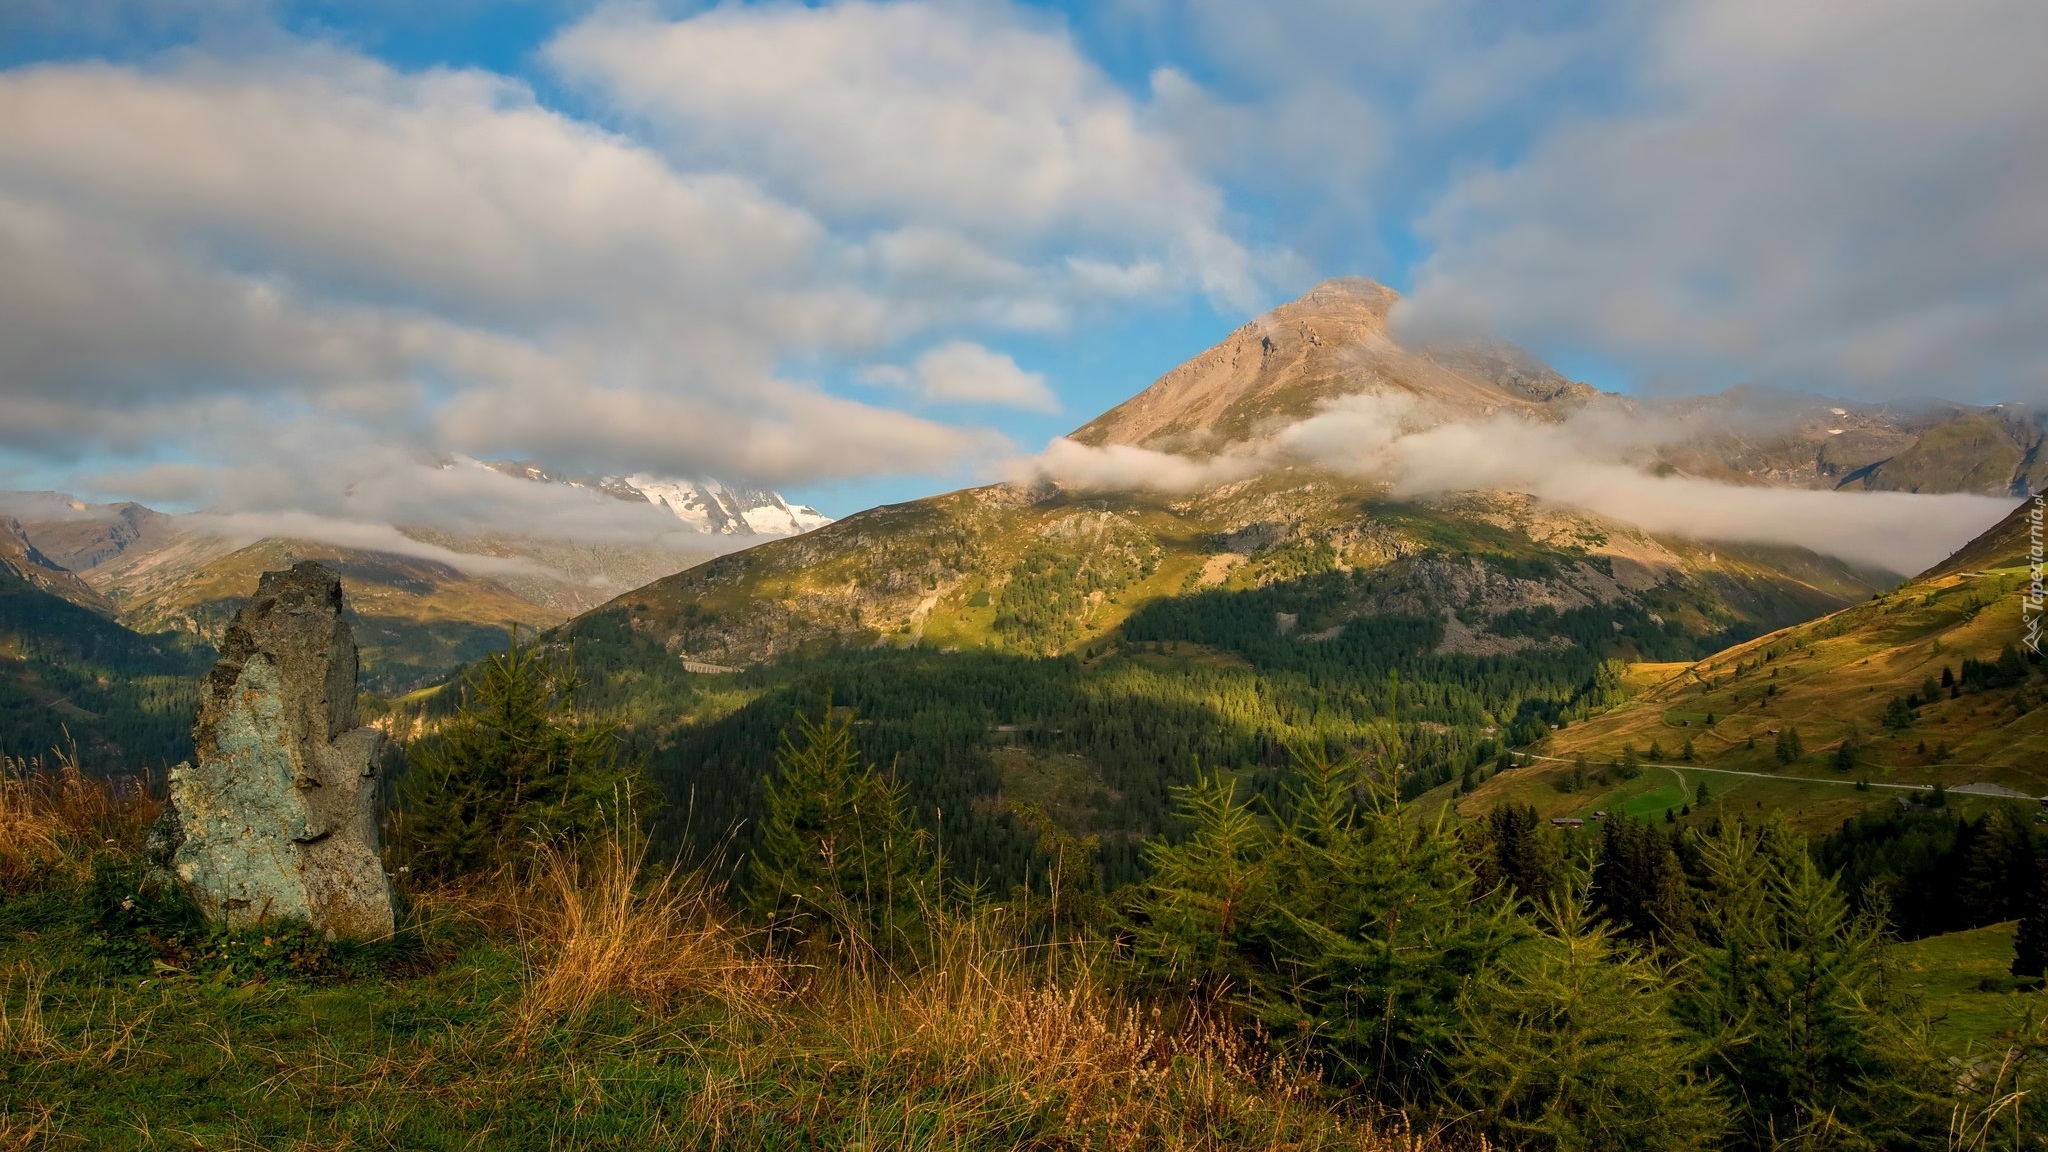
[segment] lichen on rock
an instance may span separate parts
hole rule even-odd
[[[337,575],[315,562],[263,574],[256,595],[241,609],[223,639],[221,657],[208,678],[195,731],[196,762],[173,770],[165,826],[171,866],[209,918],[238,927],[277,917],[305,921],[337,937],[372,938],[388,935],[394,927],[393,901],[378,851],[377,730],[359,725],[356,704],[358,658]]]

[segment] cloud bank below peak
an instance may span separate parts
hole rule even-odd
[[[1327,469],[1380,483],[1396,498],[1425,498],[1466,491],[1506,489],[1636,526],[1648,532],[1694,539],[1795,546],[1902,575],[1924,571],[2010,512],[2012,500],[1967,494],[1825,491],[1736,485],[1680,475],[1657,475],[1645,470],[1646,451],[1696,431],[1682,422],[1595,411],[1558,423],[1537,423],[1511,415],[1444,423],[1428,423],[1406,397],[1362,393],[1331,400],[1316,414],[1255,442],[1234,444],[1211,456],[1197,458],[1127,445],[1088,446],[1060,437],[1037,457],[1011,462],[1013,479],[1042,478],[1083,490],[1191,492],[1294,466]]]

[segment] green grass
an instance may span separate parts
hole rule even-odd
[[[1922,995],[1938,1039],[1953,1050],[1981,1049],[1999,1032],[2014,1026],[2017,1016],[2031,1010],[2039,1014],[2046,998],[2042,993],[2014,991],[2009,973],[2013,955],[2015,924],[2011,922],[1898,944],[1895,949],[1901,980]]]
[[[1666,810],[1683,807],[1690,798],[1690,791],[1676,773],[1652,769],[1647,771],[1647,776],[1660,782],[1649,789],[1622,802],[1617,809],[1622,813],[1633,818],[1661,817]]]

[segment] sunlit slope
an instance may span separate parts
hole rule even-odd
[[[1436,616],[1446,624],[1441,650],[1483,655],[1566,644],[1592,615],[1624,609],[1650,612],[1670,635],[1694,638],[1775,628],[1869,596],[1880,578],[1798,549],[1705,547],[1551,509],[1511,495],[1470,496],[1428,504],[1394,503],[1353,482],[1289,472],[1183,499],[1144,494],[1075,494],[1048,486],[979,488],[863,513],[804,536],[725,556],[621,597],[591,616],[620,621],[681,657],[734,667],[834,647],[985,648],[1028,656],[1083,651],[1114,641],[1118,627],[1140,606],[1166,598],[1295,582],[1330,572],[1370,574],[1325,609],[1275,616],[1271,628],[1306,645],[1333,637],[1352,618],[1391,613]]]
[[[469,575],[432,561],[302,541],[269,540],[224,552],[216,541],[195,540],[187,546],[204,551],[180,558],[163,551],[151,557],[157,566],[114,572],[106,584],[120,607],[122,621],[143,632],[186,631],[215,642],[264,573],[310,559],[326,564],[341,576],[362,657],[364,686],[376,692],[403,691],[438,678],[451,668],[504,645],[513,626],[536,631],[561,622],[562,615],[521,598],[496,581]]]
[[[1805,822],[1826,826],[1857,807],[1939,784],[1951,789],[2048,795],[2048,697],[2039,663],[2028,651],[2021,596],[2029,578],[2028,503],[1946,561],[1900,588],[1826,617],[1771,633],[1692,664],[1635,667],[1630,674],[1642,689],[1624,705],[1554,734],[1537,753],[1553,758],[1491,780],[1462,804],[1474,812],[1505,798],[1535,800],[1550,815],[1614,808],[1654,812],[1686,802],[1675,781],[1682,776],[1693,794],[1704,780],[1711,794],[1741,794],[1746,808],[1755,803],[1805,809]],[[1679,770],[1649,770],[1635,780],[1599,782],[1600,768],[1631,750],[1657,763],[1677,765]],[[1582,793],[1561,791],[1577,757],[1584,754],[1596,778]],[[1781,735],[1797,732],[1798,754],[1780,755]]]

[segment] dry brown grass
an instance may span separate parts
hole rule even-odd
[[[1026,1132],[1048,1148],[1355,1149],[1365,1152],[1425,1152],[1437,1143],[1402,1133],[1399,1124],[1338,1114],[1312,1071],[1273,1059],[1262,1044],[1218,1023],[1175,1023],[1112,988],[1083,953],[1054,958],[1008,945],[1013,934],[992,916],[932,914],[935,944],[927,960],[893,968],[855,944],[808,965],[761,951],[762,939],[738,927],[700,878],[673,872],[644,876],[639,851],[613,841],[581,855],[546,853],[518,886],[501,880],[494,914],[477,893],[465,897],[474,915],[513,923],[527,954],[527,972],[506,1039],[527,1054],[551,1028],[575,1028],[607,998],[630,998],[647,1022],[649,1046],[719,1054],[682,1109],[696,1144],[747,1146],[768,1131],[809,1130],[866,1148],[983,1148],[998,1134]],[[691,1015],[692,1003],[720,1010]]]
[[[830,1051],[806,1054],[860,1070],[876,1088],[875,1147],[912,1134],[902,1083],[932,1088],[917,1145],[942,1147],[974,1142],[974,1134],[1024,1121],[1050,1146],[1085,1148],[1359,1149],[1374,1152],[1417,1152],[1438,1146],[1380,1118],[1375,1124],[1338,1116],[1312,1069],[1274,1058],[1264,1044],[1214,1020],[1167,1021],[1158,1011],[1116,991],[1089,957],[1077,951],[1062,959],[1007,946],[1002,926],[985,917],[937,918],[936,956],[910,972],[822,969],[806,992],[809,1016],[828,1033]]]
[[[161,811],[161,803],[150,796],[142,780],[112,781],[85,774],[72,755],[58,754],[54,768],[45,762],[0,757],[0,887],[15,891],[39,869],[68,870],[82,877],[94,856],[109,849],[132,855],[140,849],[148,828]]]
[[[750,952],[746,933],[735,928],[700,875],[671,870],[650,877],[643,874],[644,849],[611,837],[580,853],[557,849],[541,852],[526,884],[512,890],[506,898],[528,953],[528,974],[520,1011],[520,1034],[546,1023],[583,1021],[602,998],[628,997],[648,1012],[667,1013],[686,1000],[713,999],[729,1011],[753,1017],[773,1013],[787,984],[782,966]]]
[[[59,1051],[62,1046],[45,1021],[43,1003],[47,974],[37,969],[19,966],[0,975],[0,1052],[15,1058],[46,1056]]]

